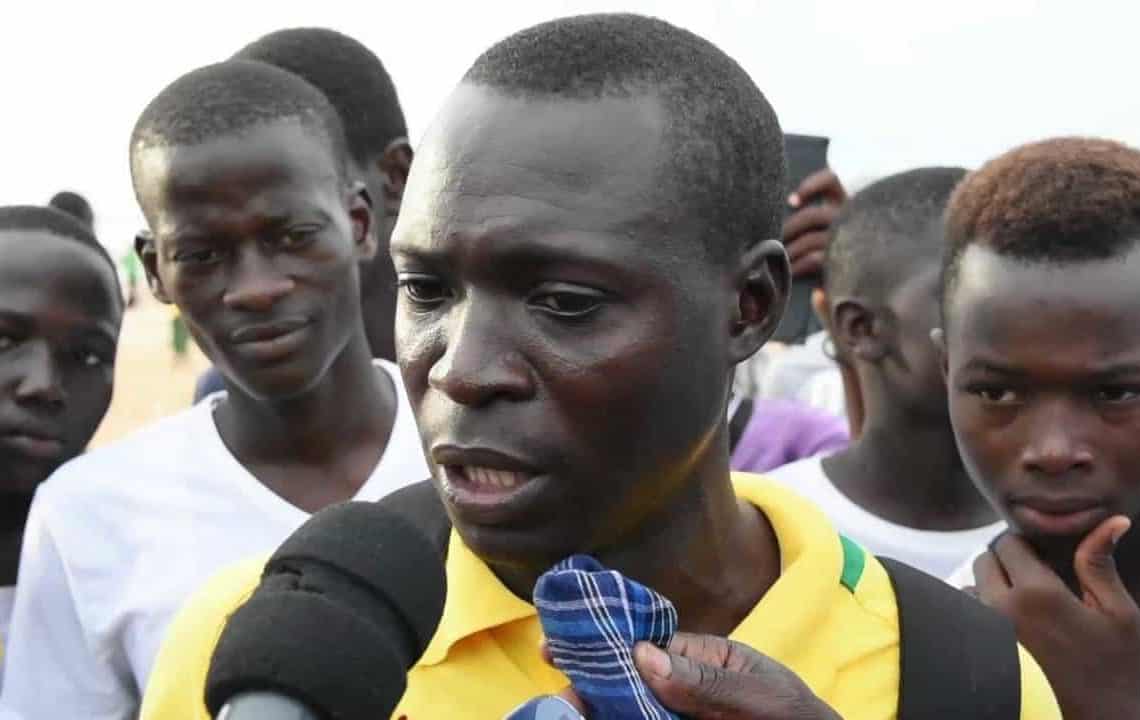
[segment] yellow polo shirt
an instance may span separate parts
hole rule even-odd
[[[807,501],[754,475],[735,474],[736,494],[761,509],[775,530],[781,553],[781,577],[730,636],[789,667],[847,720],[888,720],[896,717],[899,676],[898,612],[890,581],[882,565],[838,534],[823,514]],[[558,692],[569,683],[564,675],[544,663],[537,652],[542,634],[535,608],[506,589],[483,562],[452,531],[446,568],[449,591],[439,628],[417,666],[409,673],[407,692],[392,717],[419,720],[442,718],[495,720],[531,697]],[[261,558],[220,573],[191,600],[172,624],[151,675],[140,720],[208,720],[203,701],[205,676],[209,660],[226,618],[254,591],[265,560]],[[1036,662],[1021,649],[1022,720],[1061,720],[1061,715],[1050,688]]]

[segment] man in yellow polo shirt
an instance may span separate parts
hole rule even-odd
[[[395,717],[495,719],[532,696],[559,691],[568,681],[539,657],[540,625],[528,599],[538,575],[569,554],[583,552],[672,599],[684,631],[736,638],[793,670],[812,692],[805,720],[839,714],[848,720],[895,718],[899,701],[900,626],[896,599],[883,566],[839,535],[812,505],[755,477],[730,474],[726,410],[733,368],[761,346],[777,326],[789,289],[789,263],[778,241],[784,190],[782,133],[773,110],[744,70],[709,42],[663,22],[627,14],[562,19],[519,32],[482,54],[451,96],[417,152],[391,248],[401,289],[396,325],[399,360],[440,496],[454,525],[447,558],[448,596],[440,627],[409,680]],[[259,560],[221,576],[192,600],[173,627],[151,676],[143,719],[203,718],[202,688],[209,657],[226,616],[253,590]],[[1048,684],[1029,656],[1021,652],[1020,717],[1035,720],[1060,718]]]

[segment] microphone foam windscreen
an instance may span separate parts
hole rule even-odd
[[[404,517],[384,507],[381,503],[352,502],[328,508],[314,515],[283,544],[268,562],[260,584],[248,602],[231,616],[217,644],[207,678],[206,703],[212,715],[237,694],[250,691],[271,691],[289,695],[334,720],[386,718],[404,693],[406,671],[418,660],[436,630],[447,594],[443,560],[431,541]]]

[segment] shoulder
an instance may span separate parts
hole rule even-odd
[[[821,456],[814,456],[795,461],[768,471],[763,474],[776,483],[789,486],[800,490],[806,485],[816,483],[826,479],[826,475],[823,469]]]
[[[950,574],[946,581],[952,586],[959,589],[971,587],[975,585],[975,578],[973,570],[973,566],[976,559],[987,550],[987,546],[979,546],[976,550],[972,551],[966,561]]]
[[[187,600],[168,627],[148,681],[139,720],[162,720],[173,717],[207,720],[208,716],[204,705],[205,681],[211,657],[227,620],[250,596],[256,588],[267,557],[255,557],[231,566],[216,574]]]
[[[161,487],[162,477],[200,458],[200,445],[204,430],[212,433],[212,417],[207,406],[194,406],[145,426],[123,439],[108,445],[85,453],[63,465],[41,485],[37,494],[37,503],[51,507],[81,503],[87,512],[118,508],[109,498],[137,499],[140,492]]]
[[[1019,645],[1019,652],[1021,683],[1021,720],[1062,720],[1062,715],[1057,701],[1049,683],[1040,667],[1030,653]]]

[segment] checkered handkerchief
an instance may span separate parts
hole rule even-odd
[[[671,602],[655,591],[604,567],[590,556],[576,555],[561,562],[540,577],[534,590],[534,602],[556,666],[570,678],[577,693],[588,706],[592,720],[675,720],[679,717],[662,707],[641,679],[634,666],[632,651],[635,642],[647,641],[663,648],[667,647],[677,627],[677,614]]]

